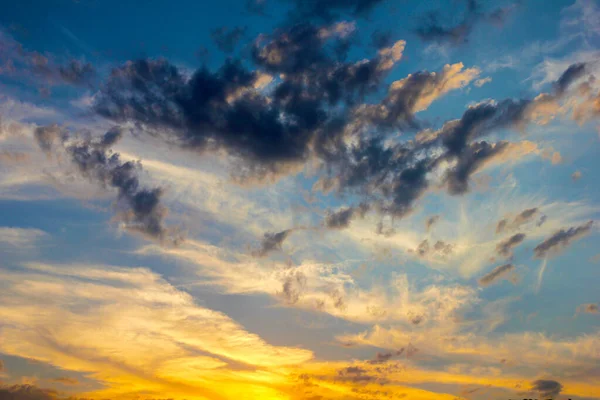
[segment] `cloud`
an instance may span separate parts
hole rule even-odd
[[[75,59],[65,61],[57,59],[50,55],[28,50],[20,43],[4,30],[0,29],[0,47],[2,48],[4,65],[0,65],[0,75],[5,75],[27,81],[31,81],[33,79],[35,83],[40,83],[44,85],[57,85],[90,86],[96,76],[96,72],[95,68],[91,63]]]
[[[281,250],[281,247],[286,238],[295,230],[293,229],[289,229],[274,233],[269,232],[265,233],[259,249],[252,254],[258,257],[263,257],[275,250]]]
[[[567,229],[560,229],[539,244],[534,249],[535,258],[544,258],[550,255],[556,254],[557,252],[566,247],[572,242],[577,240],[585,236],[590,233],[593,225],[593,221],[590,221],[582,225],[575,227],[571,227]]]
[[[506,265],[501,265],[495,268],[487,274],[479,279],[479,284],[482,286],[486,286],[490,285],[494,283],[505,276],[509,272],[513,271],[516,267],[512,264],[504,264]]]
[[[434,255],[445,257],[449,256],[453,251],[454,247],[453,245],[440,240],[436,241],[432,247],[427,239],[424,239],[419,245],[419,246],[412,251],[420,257],[424,257]]]
[[[37,127],[34,132],[35,138],[37,142],[40,147],[45,153],[50,154],[53,147],[54,143],[64,137],[64,134],[61,128],[58,125],[54,124],[53,125],[43,126]]]
[[[474,84],[475,84],[476,87],[481,87],[487,83],[491,82],[492,80],[492,78],[491,77],[487,77],[485,78],[477,79]]]
[[[242,40],[246,34],[247,30],[247,27],[236,27],[229,29],[226,27],[220,27],[211,31],[211,37],[219,49],[224,52],[229,53],[233,52],[240,40]]]
[[[192,395],[218,399],[235,398],[242,390],[254,397],[257,384],[269,395],[278,392],[259,382],[285,382],[285,367],[311,360],[312,352],[297,347],[273,346],[254,333],[249,332],[226,315],[201,306],[187,293],[178,289],[150,270],[143,268],[127,268],[97,265],[52,265],[35,263],[21,269],[1,271],[3,289],[0,295],[0,316],[2,320],[0,349],[2,353],[51,364],[61,369],[89,374],[104,385],[88,396],[94,398],[123,398],[144,389],[144,396],[169,394],[178,398],[188,398]]]
[[[496,248],[498,255],[505,257],[509,257],[512,256],[513,248],[517,246],[522,243],[526,239],[526,235],[522,233],[518,233],[499,243]]]
[[[497,9],[488,13],[481,11],[481,6],[477,0],[465,0],[466,5],[461,21],[455,25],[447,26],[440,22],[440,17],[438,12],[431,12],[424,17],[420,25],[414,31],[420,39],[426,42],[446,43],[457,46],[466,43],[471,33],[476,25],[485,22],[499,24],[503,23],[515,6],[514,5]]]
[[[587,304],[583,304],[577,307],[577,312],[580,313],[585,313],[596,314],[600,312],[599,309],[598,304],[593,303],[589,303]]]
[[[41,389],[36,386],[27,384],[7,386],[0,386],[0,400],[55,400],[59,398],[58,394],[56,391],[49,389]]]
[[[571,65],[564,71],[555,84],[555,89],[558,93],[562,93],[566,91],[571,84],[578,79],[584,76],[586,72],[586,63],[577,63]]]
[[[563,388],[562,384],[554,380],[537,380],[532,383],[531,390],[538,392],[541,397],[550,399],[551,398],[556,398],[561,392]]]
[[[69,141],[69,134],[57,125],[35,128],[35,137],[40,148],[49,155],[56,152],[64,151],[79,173],[84,177],[105,187],[111,187],[118,190],[118,199],[117,203],[118,213],[117,217],[125,226],[130,231],[139,233],[152,239],[165,243],[177,244],[181,239],[181,234],[165,226],[163,221],[167,214],[167,208],[159,202],[163,192],[161,188],[146,189],[140,187],[140,182],[137,175],[142,165],[138,162],[122,162],[118,153],[112,152],[111,147],[121,139],[122,131],[118,128],[114,128],[108,131],[99,139],[77,139]],[[60,140],[60,147],[56,148],[54,143]]]
[[[58,67],[58,72],[61,78],[66,82],[71,84],[75,86],[84,86],[89,84],[95,76],[96,74],[95,68],[89,63],[84,63],[78,60],[71,60],[67,65]]]
[[[342,229],[347,228],[350,224],[353,218],[357,216],[364,218],[365,214],[368,212],[369,208],[368,204],[363,203],[356,207],[346,207],[341,209],[334,212],[330,212],[326,217],[324,223],[325,227],[332,229]]]
[[[0,227],[0,243],[4,243],[12,246],[16,248],[29,248],[33,247],[35,243],[44,238],[47,237],[47,233],[39,229],[27,228],[5,227]]]
[[[427,232],[429,232],[432,227],[439,221],[440,217],[439,215],[434,215],[430,217],[425,221],[425,227]]]
[[[496,233],[501,233],[508,230],[517,230],[521,228],[521,226],[530,223],[539,213],[539,209],[537,207],[525,209],[514,217],[511,222],[510,218],[505,218],[497,222]]]

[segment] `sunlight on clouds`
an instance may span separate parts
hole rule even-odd
[[[44,264],[29,264],[26,269],[15,272],[2,272],[2,287],[0,312],[2,341],[0,352],[50,363],[62,368],[88,373],[92,377],[107,384],[106,394],[134,392],[138,390],[182,390],[178,393],[193,393],[192,387],[185,389],[186,385],[198,385],[198,393],[214,391],[216,384],[202,374],[197,383],[194,379],[199,371],[220,369],[232,363],[243,369],[269,368],[304,362],[312,357],[312,352],[296,348],[271,346],[257,336],[247,331],[223,314],[198,306],[188,294],[178,290],[147,269],[91,266],[52,266]],[[253,375],[239,377],[240,382],[252,381]],[[208,355],[198,357],[202,352]]]

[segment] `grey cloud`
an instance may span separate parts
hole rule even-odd
[[[571,65],[564,71],[555,84],[556,91],[559,93],[563,93],[572,83],[581,77],[585,75],[586,71],[586,63],[577,63]]]
[[[590,221],[582,225],[575,227],[571,227],[567,229],[562,229],[556,232],[535,247],[534,252],[536,258],[543,258],[549,255],[554,254],[568,246],[570,243],[583,237],[590,233],[593,225],[593,221]]]
[[[432,227],[439,221],[440,217],[439,215],[433,215],[426,220],[425,225],[426,231],[429,232]]]
[[[56,391],[49,389],[41,389],[34,385],[22,384],[24,385],[17,384],[10,386],[0,386],[0,400],[54,400],[58,398]]]
[[[496,229],[496,233],[501,233],[505,229],[508,222],[507,219],[501,219],[497,224]]]
[[[507,273],[514,270],[515,266],[512,264],[504,264],[506,265],[501,265],[495,268],[487,274],[479,279],[479,284],[482,286],[487,286],[496,282],[500,279],[504,277]]]
[[[364,203],[356,207],[346,207],[339,210],[331,213],[327,215],[325,219],[324,224],[327,228],[332,229],[340,229],[347,228],[350,224],[352,219],[357,216],[364,217],[369,208],[367,204]]]
[[[369,364],[380,364],[385,363],[395,357],[400,356],[404,353],[404,348],[401,348],[400,350],[392,352],[380,353],[382,352],[377,352],[374,359],[368,361]]]
[[[534,216],[538,214],[538,209],[536,208],[531,208],[523,211],[515,217],[511,225],[513,229],[519,228],[522,225],[532,220]]]
[[[443,173],[448,194],[460,195],[468,191],[471,177],[488,163],[506,156],[511,149],[510,143],[502,140],[495,143],[481,139],[492,133],[521,126],[531,121],[531,111],[541,100],[512,100],[483,102],[469,107],[459,119],[448,121],[426,141],[408,141],[390,144],[387,140],[391,128],[414,129],[420,125],[414,116],[415,108],[426,88],[440,84],[440,73],[418,72],[410,75],[379,104],[362,104],[365,95],[379,89],[388,70],[389,56],[381,52],[372,58],[359,63],[341,61],[329,50],[344,41],[336,35],[324,35],[322,30],[332,28],[305,23],[286,27],[256,40],[251,50],[256,70],[248,70],[241,62],[229,59],[218,71],[211,72],[204,68],[195,71],[190,80],[176,67],[165,60],[138,60],[114,69],[98,96],[94,108],[98,114],[118,122],[132,121],[142,130],[157,134],[188,149],[203,152],[224,150],[241,161],[242,168],[257,174],[284,174],[309,160],[317,162],[323,174],[319,183],[323,189],[359,196],[372,210],[400,219],[414,210],[415,203],[429,190],[431,173],[446,162],[453,166]],[[332,215],[330,221],[332,227],[342,228],[348,226],[353,218],[362,216],[356,207],[347,207]],[[255,84],[266,73],[278,76],[267,94],[255,89]]]
[[[554,380],[537,380],[532,383],[531,390],[539,393],[542,398],[547,399],[556,398],[561,392],[563,388],[562,384]]]
[[[596,314],[600,312],[598,304],[592,303],[587,303],[589,304],[584,304],[578,307],[576,311],[584,313]]]
[[[508,257],[512,255],[513,249],[515,247],[522,243],[526,237],[526,234],[518,233],[501,242],[497,244],[496,249],[497,253],[501,256]]]
[[[118,190],[118,198],[117,205],[120,209],[117,218],[130,230],[164,243],[176,244],[182,239],[181,234],[165,227],[164,220],[167,214],[167,208],[159,202],[163,192],[161,188],[141,188],[138,175],[142,165],[138,162],[122,162],[118,153],[113,153],[110,147],[118,141],[122,134],[120,128],[114,128],[105,133],[99,140],[90,139],[76,140],[72,143],[66,144],[67,134],[55,125],[36,129],[35,136],[41,148],[47,152],[54,151],[54,145],[58,137],[61,137],[61,145],[81,175],[105,187],[111,187]]]
[[[64,135],[61,129],[58,125],[54,124],[53,125],[43,126],[37,127],[34,131],[34,136],[39,146],[45,153],[49,154],[52,152],[53,148],[55,142],[62,139]]]
[[[96,74],[95,69],[92,64],[82,62],[78,60],[72,60],[65,65],[58,67],[58,74],[62,79],[64,81],[70,84],[77,86],[81,86],[90,84]]]
[[[417,249],[413,250],[418,256],[423,257],[432,254],[443,256],[448,256],[452,253],[454,249],[453,245],[440,240],[436,241],[432,247],[426,238],[418,245]]]
[[[512,219],[508,218],[503,219],[498,222],[496,229],[496,233],[500,233],[506,230],[514,230],[518,229],[523,225],[533,220],[535,216],[539,215],[539,209],[537,207],[533,208],[526,209],[521,212]],[[539,226],[545,222],[546,216],[542,215],[540,219],[541,223],[538,221]]]
[[[297,303],[299,299],[306,284],[306,277],[301,271],[297,271],[292,273],[285,277],[280,294],[283,298],[288,304],[293,304]]]
[[[277,232],[269,232],[265,233],[261,242],[260,248],[253,253],[257,257],[263,257],[273,251],[281,249],[283,243],[288,236],[292,233],[294,229],[288,229],[283,231]]]

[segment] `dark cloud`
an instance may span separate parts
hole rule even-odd
[[[533,220],[535,216],[539,215],[539,210],[537,207],[535,208],[526,209],[517,215],[511,220],[510,218],[506,218],[499,221],[496,228],[496,233],[500,233],[506,230],[514,230],[518,229],[523,225]],[[542,215],[540,220],[545,220],[546,217]],[[543,222],[538,223],[540,227]]]
[[[420,26],[415,29],[415,33],[419,36],[420,39],[426,42],[447,43],[453,45],[460,45],[466,43],[475,26],[480,23],[486,22],[496,24],[502,24],[506,19],[514,6],[499,8],[490,12],[482,12],[481,6],[477,0],[465,0],[465,9],[461,21],[453,25],[446,25],[440,21],[440,12],[429,12],[423,19]]]
[[[376,376],[368,374],[366,370],[360,367],[356,366],[351,366],[338,370],[337,379],[339,380],[356,383],[366,383],[375,381],[378,379]]]
[[[332,229],[343,229],[348,227],[353,218],[357,216],[364,218],[365,214],[369,211],[369,205],[364,203],[356,207],[346,207],[339,210],[331,213],[326,216],[324,223],[325,227]]]
[[[559,395],[563,388],[562,384],[556,381],[552,380],[537,380],[532,383],[532,389],[530,390],[538,392],[541,397],[545,399],[550,399],[555,398]]]
[[[535,247],[534,252],[536,258],[542,258],[556,253],[567,246],[573,241],[580,239],[590,233],[593,225],[593,221],[590,221],[582,225],[575,227],[571,227],[567,229],[562,229],[556,232]]]
[[[285,277],[280,294],[283,298],[288,304],[294,304],[298,302],[306,284],[306,278],[304,274],[300,271],[296,271],[291,273]]]
[[[600,310],[598,304],[592,303],[587,303],[589,304],[584,304],[578,307],[577,310],[578,313],[585,313],[596,314],[600,312]]]
[[[256,250],[253,254],[257,257],[263,257],[275,250],[281,250],[282,245],[286,238],[292,233],[294,229],[288,229],[283,231],[277,232],[269,232],[265,233],[261,242],[260,248]]]
[[[497,244],[496,249],[498,255],[506,257],[512,256],[513,248],[517,246],[525,240],[526,235],[522,233],[518,233],[501,242]]]
[[[49,54],[43,54],[36,51],[29,51],[9,34],[0,29],[0,49],[3,63],[0,67],[0,74],[7,74],[25,80],[34,80],[38,84],[41,79],[43,84],[56,85],[64,84],[76,86],[87,86],[91,84],[96,74],[94,66],[90,63],[74,59],[66,61],[61,59],[57,59]]]
[[[497,224],[496,229],[496,233],[500,233],[504,231],[508,222],[508,220],[506,219],[501,219]]]
[[[62,80],[72,85],[79,86],[89,85],[93,79],[95,77],[96,73],[95,69],[91,63],[84,63],[78,60],[71,60],[68,64],[58,67],[58,73]]]
[[[385,2],[385,0],[329,0],[325,1],[321,0],[283,0],[294,4],[293,14],[299,19],[314,18],[322,19],[328,21],[338,18],[340,14],[349,14],[353,16],[367,16],[376,6]]]
[[[187,149],[200,151],[223,149],[245,161],[252,171],[274,172],[286,169],[286,165],[304,162],[312,153],[324,158],[328,156],[328,147],[338,144],[348,123],[348,107],[367,93],[376,90],[401,50],[381,51],[370,60],[358,62],[339,62],[330,49],[344,40],[339,30],[350,29],[345,26],[315,26],[308,23],[288,27],[271,35],[262,37],[253,44],[252,57],[258,69],[250,71],[238,61],[228,60],[217,72],[210,72],[205,68],[198,69],[189,80],[174,66],[165,60],[141,60],[130,62],[114,70],[101,89],[94,106],[97,113],[116,122],[132,121],[143,130],[156,133],[160,132]],[[278,76],[273,88],[267,95],[255,87],[267,73]]]
[[[558,93],[562,93],[575,81],[581,77],[586,73],[586,63],[577,63],[571,65],[564,71],[555,84],[555,88]]]
[[[542,215],[536,224],[537,227],[539,227],[543,225],[546,221],[547,220],[547,216],[546,215]]]
[[[421,125],[414,116],[433,93],[442,93],[449,70],[434,72],[419,71],[391,86],[383,100],[375,104],[364,103],[365,95],[382,87],[383,79],[402,53],[404,43],[398,42],[391,48],[382,49],[373,58],[358,62],[341,61],[332,48],[342,43],[354,27],[347,23],[320,26],[304,23],[283,28],[271,34],[259,37],[252,46],[252,59],[257,69],[250,70],[238,61],[229,59],[215,73],[201,67],[189,78],[167,60],[137,60],[115,69],[96,97],[94,108],[98,114],[117,122],[133,122],[139,129],[161,136],[189,150],[200,152],[224,150],[237,159],[243,176],[253,175],[260,177],[289,173],[310,160],[315,161],[322,173],[319,185],[322,190],[357,195],[371,210],[400,219],[414,210],[415,203],[429,190],[431,176],[441,167],[448,194],[460,195],[468,191],[471,177],[489,163],[509,156],[514,144],[501,140],[495,143],[481,139],[492,133],[521,127],[531,121],[533,112],[540,103],[549,99],[488,101],[470,106],[459,119],[448,121],[424,140],[398,142],[388,140],[390,132],[416,129]],[[361,216],[360,208],[346,207],[330,217],[330,227],[347,227],[352,219]],[[273,79],[268,90],[258,90],[257,86],[269,74]]]
[[[424,239],[414,251],[419,257],[424,257],[430,254],[442,256],[448,256],[452,253],[454,249],[453,245],[440,240],[436,241],[432,246],[427,239]]]
[[[387,352],[385,353],[377,352],[373,360],[368,361],[369,364],[380,364],[385,363],[390,360],[394,358],[402,355],[404,351],[404,347],[399,350],[394,352]]]
[[[425,227],[427,232],[429,232],[432,227],[439,221],[440,217],[439,215],[434,215],[430,217],[425,221]]]
[[[509,272],[514,270],[515,266],[512,264],[504,264],[506,265],[501,265],[495,268],[490,272],[479,279],[479,284],[482,286],[487,286],[494,283],[498,280],[502,278]]]
[[[62,139],[64,135],[61,128],[58,125],[54,124],[53,125],[43,126],[37,127],[34,131],[34,136],[40,148],[47,154],[51,154],[55,142]]]
[[[54,400],[58,398],[56,391],[48,389],[41,389],[33,385],[18,385],[6,386],[0,386],[0,400]]]
[[[55,125],[36,128],[35,136],[41,148],[47,152],[55,151],[54,145],[58,137],[61,137],[61,146],[82,176],[105,187],[117,188],[118,194],[117,208],[119,220],[124,223],[127,229],[141,234],[164,243],[177,244],[181,239],[180,234],[164,226],[164,219],[167,214],[167,208],[159,202],[163,192],[161,188],[146,189],[141,187],[138,176],[142,165],[138,162],[122,162],[118,153],[114,153],[110,148],[122,137],[121,129],[117,127],[106,132],[100,139],[90,139],[76,140],[70,143],[64,142],[69,136]]]
[[[448,192],[453,195],[458,195],[466,193],[469,189],[469,185],[470,177],[482,167],[487,162],[506,151],[509,144],[508,142],[489,143],[484,141],[471,144],[465,148],[457,159],[456,165],[446,171],[445,180],[447,184]]]
[[[523,211],[515,217],[511,225],[512,228],[515,229],[519,228],[522,225],[530,221],[536,216],[538,212],[538,208],[531,208]]]
[[[211,31],[211,37],[217,47],[223,52],[230,53],[234,51],[237,45],[246,35],[247,31],[247,27],[235,27],[230,29],[226,27],[220,27],[216,29]]]

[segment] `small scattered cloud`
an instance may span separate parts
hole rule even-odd
[[[474,83],[475,86],[477,87],[481,87],[486,84],[491,82],[492,80],[492,78],[490,77],[484,77],[486,78],[477,79]]]
[[[566,247],[573,242],[587,235],[591,232],[594,222],[590,221],[582,225],[565,229],[562,229],[556,232],[539,244],[534,249],[535,258],[544,258],[547,256],[555,254]]]
[[[499,280],[505,278],[509,272],[514,271],[515,267],[513,264],[505,264],[497,267],[479,279],[479,284],[482,286],[488,286],[495,283]]]

